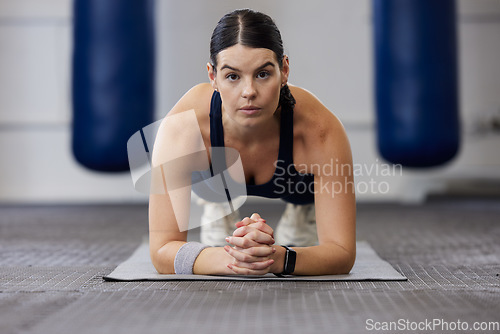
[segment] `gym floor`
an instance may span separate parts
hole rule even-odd
[[[500,197],[431,197],[423,205],[377,204],[358,204],[357,237],[370,243],[380,256],[409,278],[406,282],[206,282],[192,281],[170,282],[107,282],[102,279],[133,252],[147,233],[147,205],[30,206],[0,206],[0,334],[29,333],[227,333],[231,332],[244,333],[353,333],[378,332],[389,333],[422,332],[452,333],[468,327],[470,333],[499,332],[491,330],[500,320]],[[258,209],[270,222],[277,221],[284,207],[282,203],[273,202],[257,207],[249,204],[242,209],[245,216]],[[189,239],[197,239],[199,231],[193,230]],[[473,332],[473,326],[483,326]]]

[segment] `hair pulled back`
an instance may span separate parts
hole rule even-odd
[[[275,53],[280,69],[283,69],[283,61],[284,51],[283,44],[280,32],[272,18],[263,13],[248,9],[239,9],[224,15],[219,21],[212,34],[210,45],[210,58],[212,66],[216,69],[217,63],[217,55],[225,49],[238,44],[254,48],[265,48],[271,50]],[[292,110],[296,102],[287,84],[281,88],[280,93],[279,105],[283,108]]]

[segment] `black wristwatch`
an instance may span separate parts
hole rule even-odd
[[[296,251],[295,251],[287,246],[281,246],[285,248],[286,252],[285,254],[284,269],[280,274],[276,274],[276,276],[289,275],[293,273],[295,269],[296,259]]]

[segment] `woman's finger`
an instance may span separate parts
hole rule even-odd
[[[229,236],[230,237],[226,237],[225,241],[235,246],[244,249],[246,249],[252,247],[261,246],[261,244],[249,238]]]
[[[267,225],[266,223],[258,222],[259,223],[254,223],[250,225],[238,227],[235,231],[234,229],[233,235],[236,237],[242,237],[254,230],[258,230],[267,234],[270,235],[274,232],[271,226]]]
[[[239,228],[232,233],[234,234],[228,238],[242,238],[249,239],[257,243],[262,244],[266,244],[271,245],[276,242],[272,236],[257,229],[246,226],[245,227]],[[249,247],[254,246],[254,244],[250,244],[246,247],[245,245],[241,246],[238,244],[236,245],[245,248]]]
[[[245,270],[254,271],[264,271],[264,273],[268,272],[269,271],[271,266],[274,262],[275,261],[271,259],[259,262],[251,262],[253,263],[245,262],[241,262],[236,260],[232,263],[228,265],[228,268],[233,269],[233,268],[237,268],[245,272]],[[241,273],[245,275],[251,273]]]
[[[224,248],[227,253],[237,260],[241,262],[261,262],[269,259],[268,257],[274,253],[275,249],[268,246],[264,246],[254,247],[247,249],[242,249],[238,247],[233,248],[229,246],[225,246]]]
[[[237,223],[236,225],[237,229],[235,231],[242,228],[247,227],[249,227],[245,229],[239,230],[237,236],[244,236],[246,232],[247,233],[251,231],[250,228],[252,228],[257,229],[265,233],[270,235],[273,239],[274,237],[274,230],[267,224],[263,221],[258,221],[250,224],[244,224],[246,223],[241,224],[241,225]]]
[[[245,226],[253,224],[257,222],[261,222],[266,223],[266,220],[262,218],[258,214],[254,213],[250,218],[248,217],[246,217],[239,222],[238,221],[235,225],[238,227]]]
[[[256,235],[260,232],[265,234],[269,236],[272,240],[274,238],[273,236],[274,232],[272,228],[268,225],[264,223],[260,222],[259,223],[255,223],[247,226],[243,226],[238,228],[233,232],[233,236],[242,237],[252,232],[256,232]]]
[[[260,221],[258,220],[266,222],[265,219],[263,219],[258,213],[254,213],[250,216],[250,220],[251,219],[257,222],[258,221]]]
[[[226,266],[234,272],[234,274],[248,276],[253,275],[264,275],[270,272],[270,267],[269,265],[266,269],[260,270],[255,270],[247,268],[242,268],[237,266],[233,264],[229,264]]]
[[[244,217],[240,222],[238,222],[234,225],[238,226],[236,227],[247,226],[255,223],[258,222],[248,217]],[[259,219],[258,221],[260,221]]]

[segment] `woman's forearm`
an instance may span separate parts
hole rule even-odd
[[[351,269],[354,263],[355,257],[355,251],[349,252],[344,248],[332,243],[308,247],[292,247],[297,253],[295,269],[292,275],[324,275],[347,274]],[[277,251],[274,255],[275,259],[275,264],[271,272],[278,273],[283,271],[284,261],[284,255],[285,251],[283,247],[276,246]]]
[[[193,271],[194,274],[203,275],[221,275],[234,274],[227,268],[227,264],[232,261],[232,257],[226,253],[222,247],[209,247],[202,250],[194,262]],[[160,249],[151,251],[151,255],[152,261],[159,274],[175,274],[174,263],[175,257],[178,251],[186,242],[182,241],[171,241],[160,248]]]
[[[195,261],[193,269],[193,273],[199,275],[226,275],[235,274],[226,266],[234,260],[222,247],[210,247],[204,249],[198,256]]]

